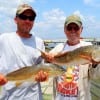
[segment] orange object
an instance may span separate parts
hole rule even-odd
[[[35,80],[41,82],[46,81],[48,78],[48,73],[43,71],[42,69],[40,72],[39,71],[35,77]]]
[[[7,83],[7,79],[1,74],[0,75],[0,84],[1,86]]]

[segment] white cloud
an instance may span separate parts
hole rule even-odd
[[[35,29],[33,29],[36,33],[37,35],[43,38],[47,39],[49,38],[50,40],[50,38],[54,39],[58,38],[62,39],[60,38],[65,38],[63,27],[66,16],[65,16],[64,12],[59,9],[53,9],[53,10],[43,13],[43,16],[44,20],[40,21],[35,24]],[[83,24],[83,31],[82,36],[85,37],[91,37],[92,34],[92,37],[95,37],[95,34],[93,33],[99,34],[96,36],[100,36],[100,33],[97,33],[97,29],[99,32],[100,26],[100,22],[97,22],[95,16],[90,16],[84,15],[78,10],[77,10],[72,13],[75,14],[76,14],[80,16],[82,20]],[[89,34],[90,34],[91,32],[91,35],[86,35]]]
[[[5,14],[7,14],[9,17],[9,15],[13,15],[15,12],[19,4],[26,3],[31,3],[36,1],[34,0],[9,0],[11,1],[7,0],[2,0],[4,1],[1,0],[0,3],[0,13]]]
[[[77,10],[72,14],[75,14],[79,16],[80,16],[80,18],[84,21],[85,20],[83,15],[81,14],[79,10]]]
[[[43,19],[45,20],[41,21],[40,21],[36,24],[35,29],[36,33],[41,34],[45,34],[41,36],[45,38],[47,35],[51,37],[48,38],[53,37],[56,35],[58,37],[59,36],[60,37],[63,33],[63,27],[65,19],[65,17],[64,12],[59,9],[52,9],[51,11],[45,12],[43,14]]]
[[[100,22],[96,20],[95,16],[90,15],[92,16],[83,15],[79,10],[78,12],[78,10],[73,13],[76,14],[80,16],[82,20],[83,24],[83,31],[82,36],[85,37],[91,37],[92,35],[92,37],[100,36],[99,30],[100,28]],[[90,35],[87,35],[88,34]],[[97,38],[98,38],[99,37],[97,37]]]
[[[51,11],[43,13],[44,21],[50,24],[51,24],[51,26],[59,27],[63,25],[65,19],[64,12],[59,9],[52,9]]]
[[[93,7],[100,7],[100,0],[83,0],[85,4]]]

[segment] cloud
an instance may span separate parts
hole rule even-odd
[[[23,3],[32,3],[36,1],[34,0],[9,0],[11,1],[7,0],[2,0],[4,1],[1,0],[0,3],[0,12],[5,15],[9,15],[7,16],[12,15],[15,13],[15,12],[18,6],[19,5]]]
[[[35,23],[35,25],[33,29],[34,32],[35,30],[36,35],[37,35],[43,38],[44,39],[58,39],[65,38],[63,27],[64,27],[64,22],[66,17],[64,12],[62,10],[58,9],[51,9],[53,10],[49,11],[43,13],[43,20],[39,20],[41,21]],[[93,16],[83,15],[82,12],[81,12],[78,10],[77,10],[72,13],[75,14],[76,14],[80,16],[82,20],[83,24],[83,31],[82,36],[85,37],[94,37],[99,36],[100,36],[100,33],[97,33],[97,29],[99,32],[100,27],[100,23],[98,20],[97,22],[95,16]],[[95,32],[97,35],[95,36]],[[86,34],[91,34],[89,35]]]
[[[77,10],[74,12],[72,13],[75,14],[79,16],[80,16],[80,17],[82,20],[83,22],[85,20],[84,17],[79,10]]]
[[[84,24],[84,29],[83,33],[84,31],[84,36],[86,37],[92,37],[90,36],[98,38],[98,35],[100,38],[99,28],[100,30],[100,22],[96,20],[95,16],[84,16],[85,19]],[[87,34],[91,34],[89,35],[87,36]]]
[[[100,7],[100,0],[83,0],[85,4],[93,7]]]
[[[85,37],[94,37],[98,38],[98,36],[100,36],[99,30],[100,28],[100,22],[96,20],[95,16],[91,15],[92,16],[84,15],[78,10],[77,9],[74,13],[73,11],[73,14],[76,14],[80,16],[82,20],[83,24],[83,31],[82,36]],[[87,35],[88,34],[90,35]]]
[[[44,34],[42,36],[43,38],[47,38],[48,35],[50,39],[51,38],[54,38],[56,35],[57,38],[61,36],[63,33],[63,27],[65,19],[65,17],[64,12],[57,8],[58,9],[52,9],[51,11],[45,12],[43,14],[43,20],[36,23],[34,31],[35,30],[38,36],[38,34]]]

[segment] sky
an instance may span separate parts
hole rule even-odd
[[[37,14],[37,15],[33,29],[30,31],[43,39],[63,39],[67,38],[65,36],[63,26],[64,28],[64,22],[67,16],[74,14],[76,14],[80,16],[83,22],[83,29],[82,36],[80,37],[87,38],[100,38],[100,4],[100,0],[0,0],[0,34],[14,32],[16,31],[16,25],[14,21],[15,14],[18,6],[19,5],[23,3],[27,3],[33,7]]]

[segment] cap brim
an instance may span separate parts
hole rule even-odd
[[[74,23],[80,27],[81,25],[81,23],[76,21],[70,21],[65,24],[67,27],[69,24]]]

